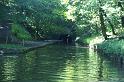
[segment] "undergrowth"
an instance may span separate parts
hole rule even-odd
[[[24,29],[25,28],[20,25],[16,23],[15,22],[12,26],[12,33],[17,39],[24,40],[31,40],[31,35]]]
[[[124,54],[124,40],[109,40],[105,41],[100,44],[99,43],[97,49],[98,47],[98,49],[103,51],[104,53],[109,54],[109,53],[112,54],[122,54],[120,55]]]

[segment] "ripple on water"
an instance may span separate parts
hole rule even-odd
[[[106,58],[102,57],[96,53],[90,52],[88,48],[75,47],[60,45],[50,45],[50,46],[32,51],[25,54],[20,55],[16,57],[17,56],[1,56],[0,61],[0,82],[3,81],[18,80],[14,82],[124,82],[124,70],[120,69],[114,65],[113,66],[113,62],[112,62]]]

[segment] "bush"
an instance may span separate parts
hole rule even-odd
[[[15,22],[12,26],[12,34],[16,37],[18,38],[16,39],[25,40],[31,40],[31,35],[20,25],[16,23]]]
[[[120,55],[124,54],[124,40],[109,40],[105,41],[102,43],[98,45],[98,49],[103,51],[104,53],[109,54],[109,53],[112,54],[122,54]]]

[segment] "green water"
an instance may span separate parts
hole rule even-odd
[[[98,81],[103,82],[107,81],[108,82],[124,82],[124,69],[122,69],[107,59],[98,55],[90,49],[81,47],[82,46],[74,45],[76,46],[69,45],[55,44],[57,45],[52,45],[42,48],[35,50],[25,54],[20,54],[2,55],[0,57],[0,82],[43,82],[96,82]]]

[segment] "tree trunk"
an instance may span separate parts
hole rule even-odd
[[[123,0],[119,0],[121,1],[118,1],[118,5],[121,9],[121,22],[123,28],[124,26],[124,17],[122,12],[124,12],[124,9]]]
[[[110,20],[107,16],[104,10],[103,11],[104,15],[107,19],[108,23],[109,23],[112,30],[113,35],[116,35],[114,28],[114,26]]]
[[[100,22],[101,26],[102,34],[105,40],[107,40],[106,28],[104,23],[104,19],[103,15],[102,8],[99,8],[99,12]]]
[[[124,27],[124,16],[121,16],[121,19],[122,27]]]

